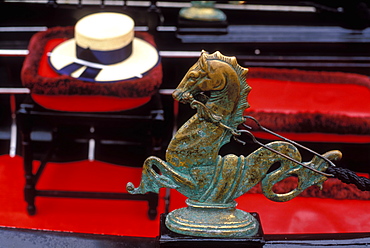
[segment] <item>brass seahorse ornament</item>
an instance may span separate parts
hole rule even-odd
[[[324,171],[329,166],[328,162],[317,156],[302,166],[270,150],[277,151],[301,163],[301,156],[298,150],[293,144],[283,141],[272,142],[258,149],[247,156],[238,156],[231,154],[221,157],[219,153],[220,147],[229,142],[232,135],[238,135],[237,127],[246,120],[243,116],[244,110],[249,107],[247,97],[251,89],[246,80],[247,69],[239,66],[235,57],[227,57],[218,52],[211,54],[202,51],[199,59],[189,70],[173,93],[174,99],[184,103],[189,103],[191,107],[196,109],[197,113],[188,120],[176,133],[168,146],[165,160],[152,156],[144,161],[141,183],[136,189],[132,183],[127,183],[127,191],[133,194],[143,194],[147,192],[153,192],[158,193],[161,187],[176,189],[188,198],[186,202],[189,207],[177,209],[169,213],[166,218],[166,226],[174,232],[186,235],[209,237],[250,237],[255,236],[259,228],[259,222],[249,213],[236,209],[235,199],[244,194],[261,181],[264,195],[271,200],[280,202],[287,201],[295,197],[308,187],[314,185],[321,185],[328,177],[311,170]],[[298,176],[298,186],[291,191],[283,194],[274,193],[272,189],[273,185],[290,176]],[[331,151],[322,155],[325,159],[336,160],[341,159],[341,153],[337,151]],[[277,169],[268,173],[270,167],[278,161],[281,166]],[[156,172],[153,167],[157,168],[161,173]],[[208,92],[209,96],[205,96],[204,92]]]

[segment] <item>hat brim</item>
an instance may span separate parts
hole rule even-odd
[[[91,79],[87,78],[80,78],[81,75],[88,66],[84,65],[79,69],[67,75],[75,78],[79,78],[85,81],[104,82],[113,82],[135,78],[139,78],[148,71],[157,65],[159,61],[159,55],[157,49],[146,41],[135,37],[133,40],[132,48],[132,53],[128,58],[121,62],[110,65],[102,65],[102,68],[95,78]],[[49,62],[51,67],[60,74],[67,74],[61,69],[77,61],[76,52],[76,43],[74,38],[61,43],[53,49],[49,56]]]

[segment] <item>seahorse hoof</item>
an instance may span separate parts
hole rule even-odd
[[[133,192],[135,188],[132,182],[128,182],[126,186],[126,188],[129,193],[133,193]]]
[[[323,156],[332,161],[340,161],[342,157],[342,152],[341,152],[338,150],[331,150],[333,151],[326,152]]]

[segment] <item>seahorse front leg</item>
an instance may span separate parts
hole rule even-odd
[[[141,181],[139,187],[135,188],[133,183],[129,182],[126,187],[127,191],[132,194],[144,194],[150,192],[159,193],[159,188],[163,187],[176,189],[182,186],[186,185],[190,187],[195,187],[195,182],[188,176],[182,174],[176,171],[166,162],[154,156],[150,156],[144,162]],[[159,170],[158,172],[152,167],[154,166]]]

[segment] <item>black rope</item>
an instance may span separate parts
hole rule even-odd
[[[332,174],[337,178],[343,182],[349,184],[353,184],[357,186],[357,188],[363,191],[370,191],[370,179],[363,177],[359,176],[354,172],[350,170],[345,168],[337,167],[330,166],[326,171],[326,173]]]
[[[258,127],[264,131],[280,138],[294,145],[298,146],[323,159],[330,165],[325,172],[326,174],[330,174],[345,183],[349,184],[353,184],[359,189],[363,191],[370,191],[370,179],[363,177],[359,176],[354,172],[348,169],[343,168],[339,167],[335,167],[333,163],[329,160],[316,152],[298,143],[288,139],[266,128],[260,124],[258,120],[251,116],[244,116],[244,118],[254,121],[258,126]],[[248,133],[252,138],[253,142],[258,144],[266,148],[264,145],[257,141],[253,134],[249,131],[245,130],[238,130],[236,131]],[[246,129],[252,130],[252,127],[247,125],[244,122],[243,125]],[[235,140],[243,144],[247,143],[234,137]],[[280,153],[275,151],[273,152]],[[299,162],[296,163],[300,164]]]

